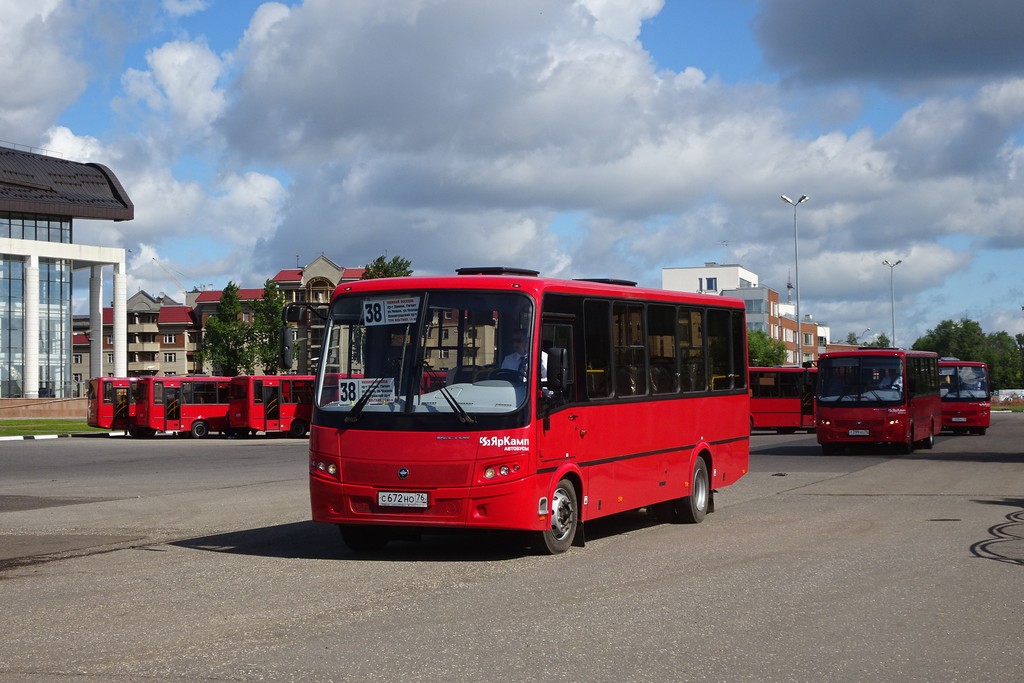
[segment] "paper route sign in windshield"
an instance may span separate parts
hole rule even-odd
[[[408,296],[406,297],[385,297],[366,299],[363,303],[363,310],[364,324],[368,326],[412,323],[416,321],[419,308],[419,297]]]

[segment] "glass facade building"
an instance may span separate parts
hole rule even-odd
[[[72,270],[70,260],[40,257],[38,266],[39,308],[39,355],[39,397],[62,397],[69,393],[71,350],[71,300]],[[25,278],[28,259],[24,256],[4,254],[0,256],[0,397],[20,397],[24,395],[25,357]],[[69,218],[12,213],[0,213],[0,237],[71,244],[72,224]]]
[[[89,372],[102,372],[100,359],[103,352],[112,353],[114,374],[126,375],[126,299],[125,248],[74,244],[73,223],[76,218],[111,221],[129,221],[134,219],[134,206],[113,171],[99,163],[83,163],[0,144],[0,403],[0,407],[16,412],[26,410],[27,403],[7,403],[8,399],[59,399],[74,396],[72,368],[73,329],[72,320],[72,272],[89,270],[88,311]],[[111,336],[103,336],[103,272],[111,267],[115,318]]]

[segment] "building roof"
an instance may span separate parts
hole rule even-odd
[[[75,345],[88,345],[90,342],[89,335],[84,333],[73,333],[72,344]]]
[[[192,308],[187,306],[163,306],[159,308],[158,319],[158,324],[180,324],[191,325],[195,322],[192,317]]]
[[[238,294],[240,301],[249,301],[262,299],[264,292],[262,288],[238,288]],[[222,290],[207,290],[200,293],[196,300],[196,304],[200,303],[219,302],[222,295]]]
[[[0,211],[40,214],[121,221],[134,219],[134,206],[123,187],[110,169],[98,163],[80,163],[0,146]]]
[[[272,279],[274,282],[297,282],[301,283],[303,276],[303,269],[285,269],[278,272]]]
[[[344,268],[342,272],[342,280],[354,280],[362,279],[363,275],[365,272],[365,268],[359,267],[361,268]]]

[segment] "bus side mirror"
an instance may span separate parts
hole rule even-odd
[[[293,364],[292,343],[292,331],[290,327],[285,327],[280,330],[279,357],[279,366],[283,369],[291,369]]]
[[[300,323],[304,321],[302,320],[304,309],[300,306],[289,303],[285,305],[282,311],[282,318],[284,323]]]
[[[547,350],[547,388],[554,392],[559,392],[564,391],[567,384],[567,351],[565,348],[553,347]]]

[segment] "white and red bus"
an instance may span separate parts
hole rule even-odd
[[[130,432],[133,436],[148,437],[160,432],[174,432],[187,433],[196,438],[204,438],[211,432],[226,433],[228,428],[227,420],[228,400],[230,377],[190,376],[148,376],[138,378],[136,415]]]
[[[243,375],[231,378],[228,420],[230,430],[236,434],[272,433],[283,432],[295,437],[306,436],[311,420],[314,376],[284,375]]]
[[[988,367],[984,362],[964,361],[954,358],[942,358],[939,362],[940,391],[942,402],[942,428],[957,433],[972,433],[984,435],[990,425],[991,417],[991,399]]]
[[[830,352],[821,355],[818,362],[818,379],[816,401],[816,438],[826,455],[849,445],[879,444],[896,444],[906,453],[911,453],[916,445],[932,449],[935,435],[940,432],[942,423],[937,353],[896,349],[863,348],[856,350]]]
[[[814,431],[814,399],[817,371],[815,367],[781,366],[777,367],[750,367],[749,372],[751,429],[771,429],[781,433],[792,433],[799,429]]]
[[[534,271],[494,268],[461,269],[456,276],[387,278],[342,283],[335,291],[327,320],[310,437],[310,493],[313,520],[338,525],[344,542],[354,551],[380,550],[393,536],[452,528],[527,531],[536,550],[555,554],[581,544],[586,521],[643,507],[670,521],[700,522],[713,508],[715,490],[733,484],[748,472],[749,424],[744,303],[732,298],[640,288],[622,281],[568,281],[542,278]],[[291,357],[286,336],[281,358]]]
[[[97,377],[90,380],[87,389],[87,422],[90,426],[108,429],[129,430],[136,411],[135,395],[137,382],[136,378],[120,377]]]

